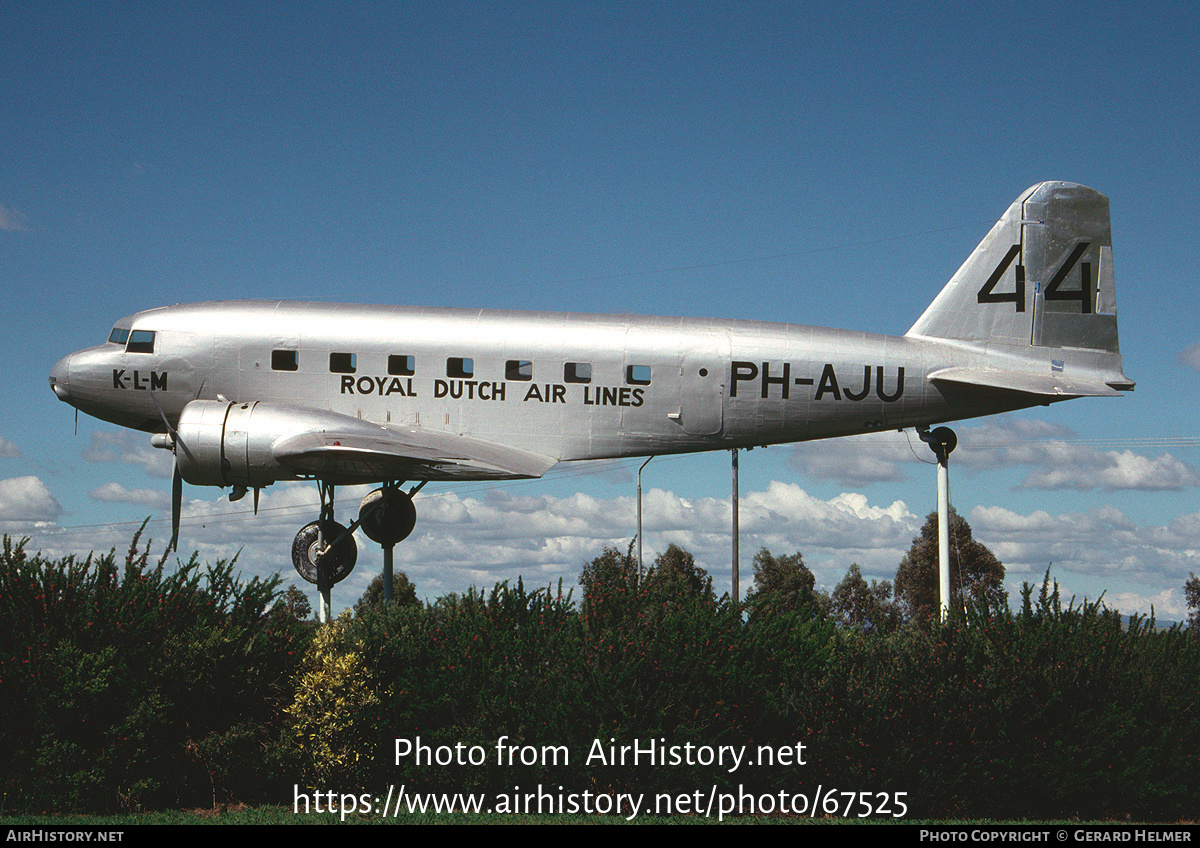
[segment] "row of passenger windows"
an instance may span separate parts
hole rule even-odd
[[[445,373],[448,378],[461,379],[472,379],[475,375],[474,359],[461,357],[449,357],[446,361]],[[563,367],[563,383],[590,383],[592,379],[592,364],[584,362],[566,362]],[[533,362],[528,360],[507,360],[504,369],[504,379],[512,381],[533,381]],[[353,353],[335,352],[329,355],[329,369],[330,373],[352,374],[357,372],[357,355]],[[415,356],[390,355],[388,359],[387,372],[390,376],[413,376],[415,372]],[[293,350],[273,350],[271,360],[271,368],[276,371],[298,371],[298,352]],[[647,365],[628,365],[625,370],[625,382],[632,385],[649,385],[651,381],[651,368]]]

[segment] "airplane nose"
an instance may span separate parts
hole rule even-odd
[[[71,355],[67,355],[52,367],[49,377],[49,385],[59,399],[63,401],[69,401],[70,396],[69,375],[69,366]]]

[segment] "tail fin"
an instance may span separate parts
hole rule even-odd
[[[955,369],[931,378],[1057,395],[1111,394],[1134,387],[1121,372],[1117,324],[1108,198],[1090,188],[1067,182],[1044,182],[1026,191],[1009,208],[908,333],[909,337],[964,342],[985,352],[1015,354],[1023,363],[1010,378],[990,369]],[[1002,371],[1014,371],[1009,362]]]

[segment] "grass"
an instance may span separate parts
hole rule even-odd
[[[215,810],[188,810],[116,815],[29,815],[0,817],[0,827],[42,826],[68,827],[77,826],[98,826],[113,829],[135,826],[256,825],[282,826],[303,825],[596,825],[604,826],[623,825],[887,825],[980,826],[987,827],[1010,826],[1164,825],[1164,822],[1097,821],[947,820],[866,819],[830,817],[813,819],[801,816],[752,816],[726,817],[723,821],[696,815],[662,816],[640,816],[631,822],[618,815],[561,815],[445,813],[441,814],[406,814],[386,817],[349,814],[344,821],[339,813],[319,813],[297,814],[284,806],[237,807]],[[1194,821],[1176,823],[1195,826]]]

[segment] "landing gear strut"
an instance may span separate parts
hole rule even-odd
[[[319,519],[303,527],[294,539],[292,547],[292,561],[297,572],[306,580],[317,585],[319,595],[318,620],[324,624],[329,617],[331,587],[346,577],[352,571],[357,559],[357,547],[352,534],[352,528],[347,528],[334,521],[334,486],[318,480],[321,505]]]
[[[384,601],[390,601],[392,593],[392,547],[410,534],[415,524],[416,512],[411,498],[423,486],[423,482],[405,494],[399,482],[388,483],[368,494],[360,505],[359,518],[347,528],[334,520],[334,485],[317,480],[321,501],[320,518],[302,528],[292,543],[292,559],[295,569],[307,581],[317,585],[319,596],[318,620],[324,624],[329,618],[331,588],[350,574],[357,561],[357,546],[353,537],[354,530],[361,527],[368,537],[382,546],[384,554]]]
[[[384,559],[383,579],[384,603],[389,604],[393,599],[393,549],[395,544],[409,536],[415,525],[416,513],[411,497],[425,484],[424,481],[407,494],[400,487],[401,483],[390,483],[369,493],[361,502],[359,523],[367,536],[381,545]]]

